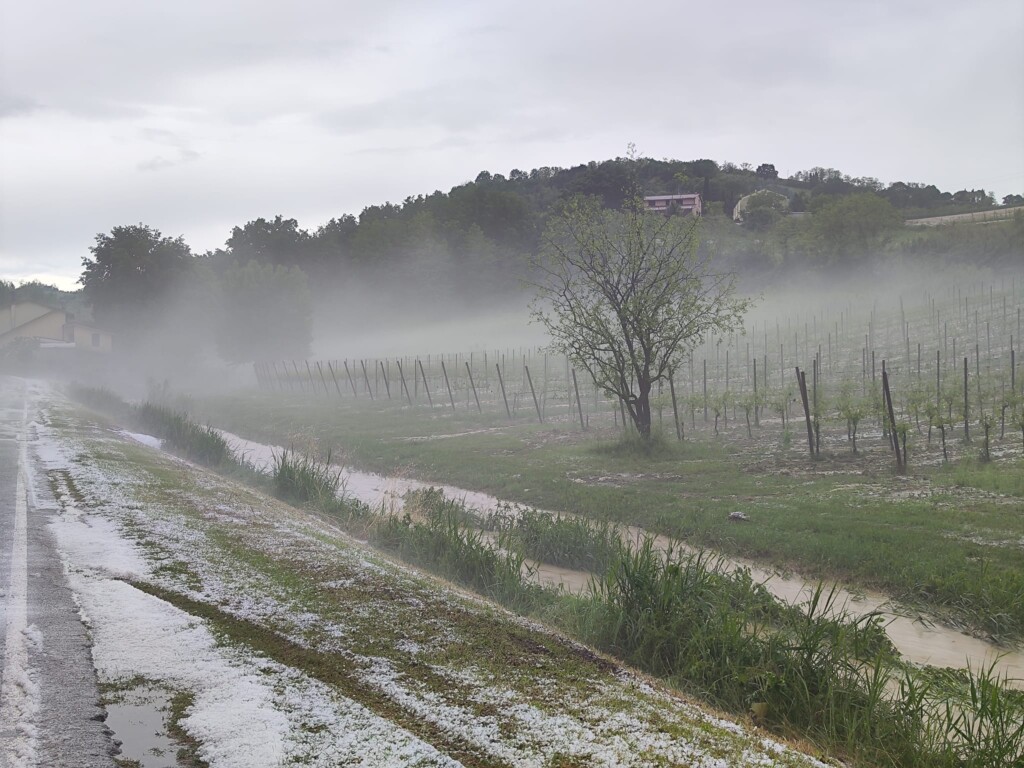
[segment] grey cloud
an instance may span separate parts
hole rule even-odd
[[[0,119],[25,115],[43,108],[43,105],[34,99],[17,94],[11,93],[0,93]]]
[[[201,157],[201,153],[185,148],[179,148],[176,156],[169,158],[159,155],[152,158],[146,161],[140,162],[137,166],[138,170],[146,172],[157,171],[167,168],[192,162],[197,160]]]

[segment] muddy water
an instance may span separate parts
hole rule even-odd
[[[914,663],[942,667],[979,669],[995,663],[999,673],[1013,679],[1015,687],[1024,688],[1024,653],[1016,649],[1006,648],[923,619],[911,619],[895,611],[887,597],[877,593],[856,594],[837,586],[834,607],[856,616],[875,612],[881,615],[890,639],[904,657]],[[432,484],[410,479],[390,477],[338,467],[347,495],[373,506],[397,511],[402,505],[402,497],[406,492],[434,487],[443,490],[449,497],[463,500],[467,507],[484,512],[493,511],[504,502],[490,495],[446,485]],[[748,568],[755,581],[762,582],[773,595],[790,604],[804,604],[813,593],[817,583],[782,574],[754,563],[735,558],[723,558],[723,566],[729,570]],[[591,574],[533,562],[537,581],[576,593],[585,590]],[[272,468],[274,454],[280,454],[283,449],[254,442],[223,430],[219,430],[240,456],[253,463],[257,469],[268,471]],[[655,546],[667,551],[672,542],[664,536],[654,536]],[[649,535],[645,530],[629,526],[627,534],[637,540]],[[675,548],[687,548],[677,542]]]
[[[116,702],[105,705],[108,715],[106,724],[113,732],[113,736],[120,744],[120,759],[124,761],[135,761],[142,768],[177,768],[179,764],[177,757],[178,744],[171,739],[166,732],[165,721],[169,700],[166,694],[145,688],[136,688],[123,694]]]

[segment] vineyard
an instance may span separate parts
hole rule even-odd
[[[1002,442],[1010,431],[1024,437],[1024,381],[1018,382],[1016,345],[1021,337],[1022,286],[1014,278],[1007,284],[977,284],[890,302],[874,302],[868,312],[848,301],[844,307],[826,306],[810,314],[762,320],[727,338],[706,338],[694,348],[684,367],[659,385],[654,405],[661,432],[683,441],[691,431],[718,433],[739,427],[752,440],[756,429],[772,425],[785,445],[807,436],[807,450],[814,458],[847,442],[851,454],[862,452],[878,434],[885,438],[897,469],[912,461],[934,462],[937,451],[945,461],[969,454],[988,460],[995,435]],[[530,420],[545,424],[573,423],[586,429],[612,426],[630,434],[622,403],[605,395],[571,366],[568,358],[538,348],[509,349],[384,359],[275,361],[254,364],[255,379],[262,390],[298,397],[351,399],[379,409],[426,410],[436,417],[446,411],[492,424]]]
[[[648,444],[635,437],[619,403],[604,396],[563,356],[528,348],[371,359],[280,361],[256,364],[256,391],[178,400],[165,390],[151,393],[152,402],[133,406],[101,391],[79,393],[81,399],[164,441],[170,449],[266,488],[289,503],[312,507],[347,531],[400,559],[452,580],[522,615],[543,621],[720,707],[873,765],[986,765],[1020,757],[1021,641],[1024,636],[1024,517],[1024,402],[1016,355],[1024,288],[1012,280],[870,301],[870,308],[834,302],[804,316],[752,316],[745,333],[703,341],[653,400],[657,438]]]

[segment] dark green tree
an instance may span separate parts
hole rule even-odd
[[[778,172],[773,164],[763,163],[756,168],[755,174],[759,177],[767,179],[778,179]]]
[[[136,341],[162,319],[162,312],[181,279],[191,268],[192,254],[182,237],[164,237],[159,230],[142,224],[112,228],[110,234],[98,234],[90,251],[92,256],[83,258],[84,271],[79,279],[86,301],[91,304],[94,318],[100,324],[121,335],[121,343]]]
[[[223,297],[223,312],[217,339],[218,350],[223,358],[232,362],[300,358],[308,355],[311,338],[311,298],[306,275],[299,268],[268,264],[253,260],[241,265],[233,264],[225,270],[221,278],[221,293]]]
[[[278,214],[272,221],[261,218],[250,221],[241,227],[234,227],[226,243],[228,253],[239,263],[255,260],[265,264],[272,264],[304,266],[309,258],[311,237],[308,232],[299,228],[297,219],[285,219]]]
[[[883,198],[875,194],[865,192],[842,197],[826,203],[816,211],[810,222],[811,234],[818,251],[830,262],[849,264],[864,260],[874,253],[884,244],[886,237],[902,225],[903,219],[899,212]]]

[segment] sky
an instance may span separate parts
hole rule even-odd
[[[642,156],[774,164],[782,175],[817,166],[835,167],[850,175],[935,184],[946,191],[981,187],[998,195],[1024,192],[1024,6],[1020,0],[801,1],[642,4],[606,1],[424,2],[325,0],[276,1],[0,0],[0,278],[19,282],[36,278],[72,290],[96,236],[116,226],[143,223],[186,241],[196,253],[222,246],[233,226],[282,213],[310,231],[331,218],[470,181],[479,173],[573,165],[625,155],[631,142]]]

